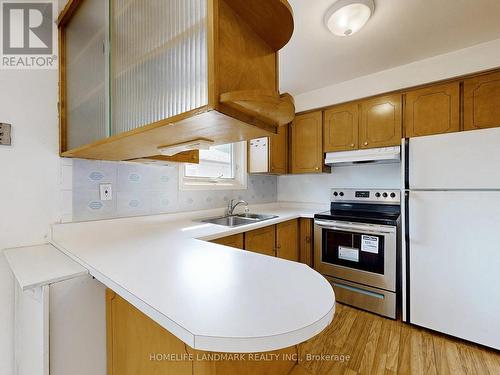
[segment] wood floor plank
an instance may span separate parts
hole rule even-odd
[[[500,375],[500,352],[496,351],[428,330],[397,321],[388,319],[343,305],[338,305],[333,323],[319,335],[306,343],[300,345],[300,356],[299,367],[292,374],[325,375],[350,375],[361,374],[376,375],[380,374],[387,375],[449,375],[471,374],[478,375]],[[349,361],[305,359],[308,353],[316,355],[321,354],[350,355]]]

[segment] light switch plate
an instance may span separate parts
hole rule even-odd
[[[112,184],[100,184],[100,200],[103,201],[107,201],[112,200]]]
[[[11,125],[9,124],[4,123],[0,123],[0,145],[4,145],[9,146],[11,145]]]

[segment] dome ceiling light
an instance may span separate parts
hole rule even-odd
[[[334,35],[341,36],[349,36],[360,30],[368,21],[374,12],[375,8],[374,0],[338,0],[331,6],[325,15],[325,23],[328,28]]]

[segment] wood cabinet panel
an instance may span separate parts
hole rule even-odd
[[[240,249],[244,249],[244,233],[228,236],[213,240],[211,242],[223,245]]]
[[[278,128],[278,133],[270,137],[270,172],[274,174],[284,174],[288,173],[288,137],[289,125],[283,125]]]
[[[186,345],[170,333],[130,304],[110,290],[106,290],[107,341],[107,359],[108,375],[139,375],[143,374],[154,375],[172,374],[179,375],[192,375],[192,363],[188,361],[166,361],[166,362],[150,360],[150,354],[165,353],[181,357],[186,354]],[[168,369],[164,368],[168,365]]]
[[[275,242],[275,225],[270,226],[246,232],[244,237],[245,249],[251,251],[271,256],[276,256]]]
[[[329,152],[355,150],[358,148],[359,114],[359,108],[357,103],[349,103],[337,106],[324,112],[324,127],[323,125],[324,152]]]
[[[107,349],[108,375],[202,375],[235,374],[247,375],[254,374],[287,375],[297,364],[298,345],[274,351],[263,353],[281,359],[274,361],[259,361],[241,356],[242,360],[210,359],[210,355],[216,358],[218,353],[201,351],[193,349],[152,320],[114,292],[108,289],[106,293],[107,337]],[[171,360],[165,359],[166,355],[170,356]]]
[[[405,108],[405,135],[408,137],[413,137],[445,133],[460,131],[460,85],[458,81],[446,84],[433,86],[411,91],[406,93]]]
[[[402,134],[402,125],[401,94],[396,94],[378,97],[361,102],[361,117],[359,138],[360,142],[360,148],[364,149],[369,148],[392,146],[400,145]]]
[[[287,221],[276,225],[276,247],[277,257],[294,261],[299,261],[299,227],[298,218],[293,220]]]
[[[464,130],[482,129],[500,126],[500,72],[479,76],[464,80]]]
[[[300,252],[299,261],[312,267],[313,267],[313,220],[306,218],[301,218],[299,221],[299,233],[300,239],[299,244]]]
[[[295,174],[304,173],[321,173],[323,168],[322,115],[321,111],[303,114],[296,117],[291,126],[291,172]]]

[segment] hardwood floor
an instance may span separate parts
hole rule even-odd
[[[381,317],[343,305],[338,304],[333,324],[319,336],[300,346],[300,362],[290,374],[294,375],[381,374],[453,374],[470,374],[493,375],[500,374],[500,352],[492,350],[427,330]],[[338,358],[318,360],[310,355],[328,354],[339,356]]]

